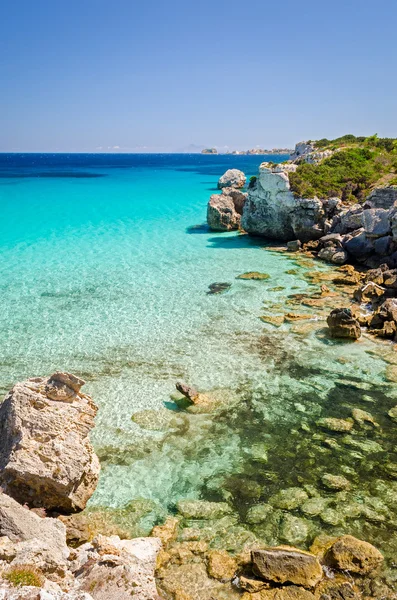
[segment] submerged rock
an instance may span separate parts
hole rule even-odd
[[[266,280],[270,278],[270,275],[263,273],[258,272],[254,271],[256,272],[247,272],[243,274],[237,276],[236,279],[257,280]]]
[[[216,282],[209,285],[209,291],[206,293],[210,295],[215,294],[219,294],[225,292],[230,288],[232,284],[231,283],[223,282]]]
[[[321,418],[317,421],[317,425],[327,430],[337,432],[348,432],[352,430],[353,426],[353,419],[342,419],[330,417],[325,417]]]
[[[269,498],[269,504],[274,507],[285,510],[292,510],[299,507],[302,504],[308,499],[308,494],[304,489],[297,487],[293,487],[282,490],[273,496]]]
[[[199,392],[194,388],[180,381],[175,384],[176,385],[176,389],[188,400],[193,404],[197,402],[199,398]]]
[[[383,561],[383,556],[374,546],[367,542],[358,539],[349,535],[344,535],[335,541],[325,555],[325,560],[327,564],[336,568],[364,575],[369,573],[378,567]]]
[[[284,546],[252,551],[252,557],[253,567],[256,574],[266,580],[276,583],[290,583],[310,588],[315,586],[322,578],[323,574],[321,566],[317,558],[312,554],[292,547]]]
[[[42,507],[68,513],[83,509],[96,488],[100,468],[98,459],[94,452],[88,437],[93,426],[97,408],[91,398],[80,391],[84,381],[68,373],[57,372],[46,378],[35,378],[16,384],[6,397],[0,408],[0,481],[5,491],[17,500],[35,507]]]
[[[358,321],[354,318],[350,309],[348,308],[337,308],[333,310],[327,318],[327,323],[332,337],[339,338],[357,339],[361,337],[361,329]]]
[[[334,475],[327,473],[322,476],[321,480],[324,486],[329,489],[336,490],[350,489],[350,482],[343,476]]]
[[[279,531],[281,540],[291,545],[302,544],[305,542],[308,537],[309,533],[309,523],[307,520],[294,516],[290,514],[286,514],[283,518],[281,522]]]
[[[178,511],[184,518],[201,519],[217,519],[233,512],[231,507],[227,503],[221,502],[211,502],[199,500],[180,500],[177,505]]]
[[[221,581],[227,581],[233,578],[237,569],[237,561],[224,550],[214,550],[209,552],[207,562],[207,571],[210,576]]]

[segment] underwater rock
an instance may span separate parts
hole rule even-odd
[[[374,546],[367,542],[358,539],[349,535],[344,535],[336,540],[329,549],[325,556],[325,562],[332,567],[364,575],[369,573],[378,567],[384,561],[383,556]]]
[[[218,519],[233,512],[232,508],[227,503],[221,502],[210,502],[202,500],[180,500],[177,505],[178,512],[184,517],[190,519]]]
[[[68,373],[57,372],[46,378],[33,378],[15,385],[6,397],[0,408],[0,480],[4,490],[18,501],[34,507],[42,507],[68,513],[83,509],[96,488],[100,468],[99,461],[89,440],[89,433],[93,427],[97,408],[91,398],[80,391],[84,381]]]
[[[221,581],[227,581],[233,578],[237,569],[237,561],[224,550],[214,550],[209,552],[207,559],[207,571],[210,576]]]
[[[333,508],[327,507],[320,515],[320,517],[323,522],[329,525],[337,526],[338,525],[342,525],[344,522],[344,515],[339,511]]]
[[[320,418],[316,423],[317,425],[326,430],[336,432],[347,432],[351,431],[353,427],[353,423],[352,419],[342,419],[330,417],[326,417],[324,418]]]
[[[252,558],[254,572],[259,576],[266,580],[281,584],[290,583],[310,588],[315,586],[322,578],[323,574],[321,566],[317,558],[312,554],[292,547],[284,546],[273,547],[262,550],[253,550],[251,554]]]
[[[256,504],[258,505],[251,506],[248,511],[246,517],[246,522],[251,524],[255,524],[267,521],[268,517],[273,513],[273,507],[268,504]]]
[[[175,385],[176,385],[176,389],[187,399],[193,404],[197,402],[199,398],[199,392],[194,388],[188,385],[183,382],[178,381]]]
[[[375,427],[379,427],[379,425],[375,420],[373,416],[368,412],[358,408],[354,408],[352,411],[352,415],[354,420],[358,422],[360,425],[363,424],[368,423],[374,426]]]
[[[320,497],[313,497],[305,501],[300,507],[301,512],[308,516],[316,516],[320,514],[324,510],[325,510],[329,503],[329,499],[324,498]]]
[[[227,188],[243,188],[246,182],[246,177],[244,173],[240,170],[236,169],[228,169],[220,178],[218,181],[218,189]]]
[[[288,514],[286,514],[283,518],[281,522],[279,531],[281,540],[289,544],[294,545],[301,544],[305,542],[309,534],[309,522],[304,519]]]
[[[266,323],[272,325],[276,327],[280,327],[284,322],[284,316],[282,315],[264,315],[260,317],[261,320]]]
[[[255,272],[247,272],[243,274],[237,276],[236,279],[251,280],[266,280],[270,278],[270,275],[267,274],[254,271]]]
[[[327,322],[330,332],[331,337],[338,338],[342,338],[357,339],[361,337],[361,330],[359,322],[354,318],[350,309],[348,308],[337,308],[333,310],[327,318]]]
[[[165,548],[168,544],[176,539],[178,534],[179,519],[174,517],[168,517],[163,525],[159,525],[154,527],[151,533],[151,536],[160,539]]]
[[[397,406],[394,407],[388,411],[388,415],[392,420],[397,422]]]
[[[349,489],[351,484],[344,476],[334,475],[327,473],[322,476],[321,480],[324,486],[332,490],[340,490]]]
[[[292,487],[280,491],[268,500],[269,504],[275,508],[286,510],[292,510],[298,508],[302,504],[308,499],[308,494],[304,489],[297,487]]]
[[[230,288],[232,284],[231,283],[223,282],[216,282],[209,285],[209,290],[206,294],[218,294],[222,293],[226,291]]]

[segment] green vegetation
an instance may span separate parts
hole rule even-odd
[[[2,573],[2,577],[8,581],[12,585],[16,587],[23,586],[28,586],[41,587],[44,583],[44,577],[40,571],[33,566],[25,565],[21,565],[12,567],[8,570]]]
[[[338,150],[333,155],[318,164],[301,163],[296,172],[290,174],[291,189],[297,196],[306,198],[316,196],[321,198],[336,196],[341,197],[343,201],[348,202],[362,201],[376,184],[381,185],[391,184],[396,180],[397,168],[397,139],[389,138],[379,138],[375,135],[370,137],[357,137],[349,134],[334,140],[323,139],[313,143],[317,150]]]

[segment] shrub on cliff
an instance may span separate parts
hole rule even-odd
[[[291,189],[296,196],[308,198],[315,196],[322,198],[337,196],[348,202],[356,202],[364,199],[374,184],[384,176],[395,173],[397,169],[397,141],[390,138],[378,138],[374,135],[370,138],[355,138],[355,136],[348,135],[330,142],[331,147],[338,141],[342,146],[345,142],[350,144],[354,141],[354,145],[337,151],[330,157],[317,164],[302,163],[298,167],[296,172],[290,174]],[[321,140],[315,144],[318,149],[327,140]]]

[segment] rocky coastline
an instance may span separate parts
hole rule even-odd
[[[356,339],[361,335],[360,326],[378,336],[390,339],[395,339],[397,323],[395,319],[397,288],[397,186],[392,178],[391,184],[372,187],[369,193],[358,202],[348,204],[343,197],[333,196],[331,191],[326,197],[301,198],[291,189],[290,175],[297,173],[301,164],[316,165],[323,164],[334,155],[343,152],[344,148],[321,149],[311,142],[299,142],[296,146],[291,159],[280,164],[262,163],[257,176],[252,177],[245,192],[241,182],[246,180],[244,173],[234,169],[227,171],[220,180],[230,181],[227,188],[220,185],[221,193],[212,195],[208,204],[207,217],[208,226],[215,231],[239,230],[250,235],[263,237],[267,241],[286,243],[285,251],[299,253],[310,258],[316,258],[335,265],[349,265],[348,276],[344,277],[343,284],[352,286],[351,303],[343,309],[350,311],[353,326],[346,321],[346,313],[334,314],[328,319],[332,336]],[[394,165],[390,177],[394,174]]]
[[[315,600],[328,598],[395,597],[382,572],[384,557],[374,546],[351,535],[318,535],[307,550],[301,548],[303,520],[290,514],[299,507],[307,515],[326,510],[322,499],[310,492],[308,486],[285,489],[269,499],[269,504],[256,504],[250,508],[245,520],[258,529],[255,536],[238,525],[231,505],[225,501],[185,500],[178,502],[176,514],[154,528],[149,537],[130,539],[117,535],[104,535],[98,528],[84,529],[84,506],[95,489],[100,465],[87,436],[94,426],[96,407],[92,399],[81,391],[84,381],[72,374],[59,372],[45,378],[35,378],[16,384],[1,406],[0,479],[3,487],[0,493],[0,595],[5,600],[125,600],[132,597],[142,600],[195,600],[202,598],[257,600]],[[278,512],[283,517],[282,536],[286,545],[272,546],[261,540],[261,526],[271,526]],[[176,388],[191,404],[211,410],[211,399],[179,381]],[[350,485],[343,476],[324,475],[324,485],[341,493]],[[323,419],[322,427],[340,431],[353,429],[352,421]],[[372,419],[362,411],[354,417],[362,422]]]

